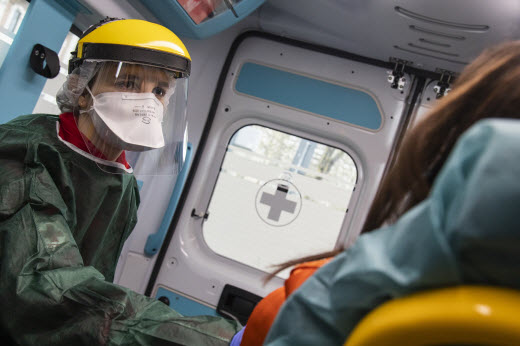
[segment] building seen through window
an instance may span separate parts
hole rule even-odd
[[[341,231],[352,193],[356,184],[358,172],[352,158],[342,150],[283,132],[256,125],[251,125],[239,129],[230,141],[208,209],[209,215],[203,226],[204,240],[211,250],[219,255],[267,272],[273,270],[272,266],[301,256],[333,249]],[[280,273],[282,277],[287,275],[287,271]]]
[[[25,0],[0,0],[0,67],[4,60],[16,34],[18,30],[29,5],[29,3]]]

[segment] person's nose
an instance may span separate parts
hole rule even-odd
[[[157,88],[157,83],[153,81],[144,81],[141,87],[141,92],[146,93],[155,93]]]

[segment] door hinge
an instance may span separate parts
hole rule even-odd
[[[436,70],[437,73],[441,74],[440,80],[436,84],[433,89],[436,94],[436,99],[438,99],[448,94],[451,90],[451,83],[455,76],[455,73],[450,71],[438,68]]]
[[[404,70],[406,66],[411,64],[411,62],[404,60],[391,57],[389,61],[395,64],[393,70],[387,72],[388,74],[387,80],[390,84],[391,88],[396,89],[403,91],[405,86],[407,82],[404,74]]]

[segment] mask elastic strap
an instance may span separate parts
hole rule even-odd
[[[91,96],[94,101],[94,96],[89,86],[87,84],[86,89]]]

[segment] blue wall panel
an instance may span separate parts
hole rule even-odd
[[[235,87],[237,92],[263,99],[305,111],[339,120],[372,130],[376,130],[381,127],[382,117],[375,99],[366,92],[297,74],[254,63],[245,63],[241,69]]]
[[[199,316],[204,315],[215,316],[219,316],[215,309],[211,308],[207,306],[185,297],[177,294],[169,290],[159,287],[156,296],[157,299],[164,296],[168,298],[169,302],[169,306],[176,311],[185,316]]]
[[[46,81],[46,78],[35,73],[30,67],[29,62],[30,54],[34,45],[39,43],[59,53],[59,51],[75,17],[71,7],[65,10],[57,0],[32,0],[0,70],[0,104],[2,104],[2,111],[0,115],[0,123],[6,122],[20,115],[32,113]]]

